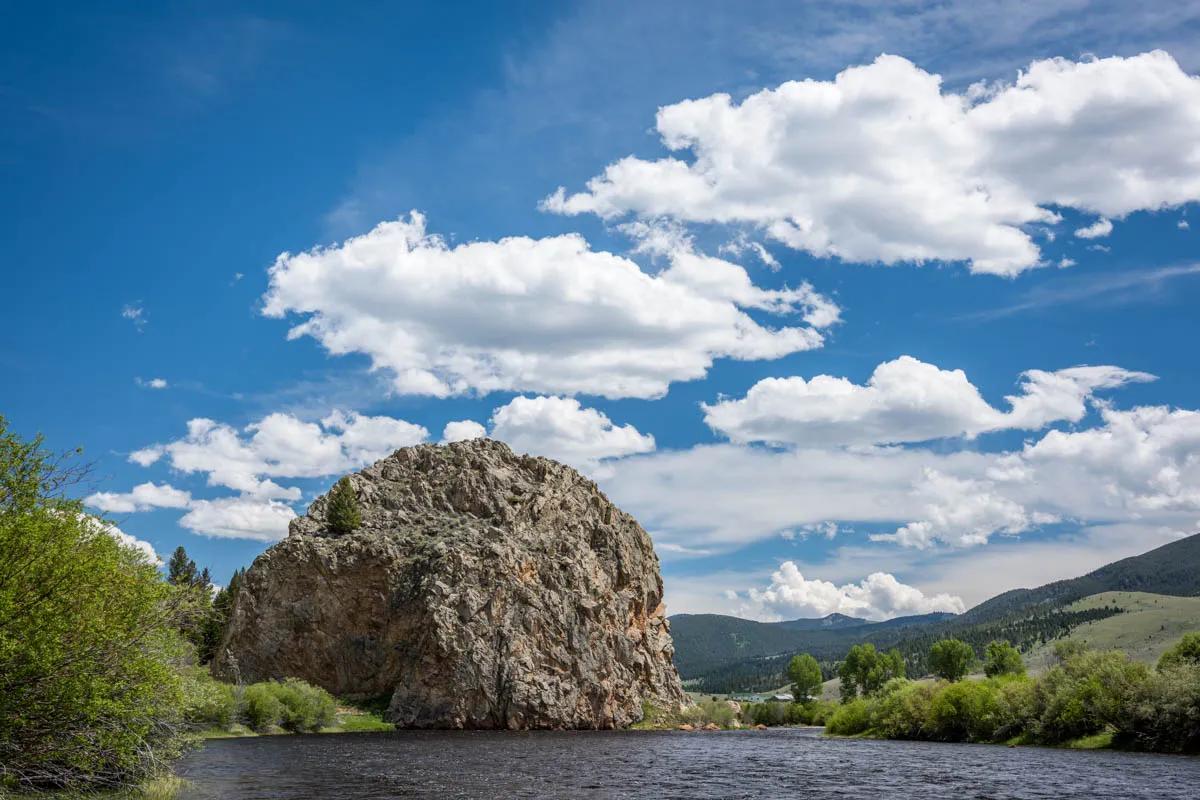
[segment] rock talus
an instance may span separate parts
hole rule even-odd
[[[248,681],[295,676],[319,685],[340,696],[390,699],[387,717],[401,726],[461,728],[619,728],[641,719],[643,702],[670,709],[686,702],[675,667],[657,559],[646,531],[575,470],[548,459],[517,455],[500,442],[479,439],[442,446],[427,445],[405,448],[350,477],[362,515],[362,527],[344,536],[331,533],[325,523],[326,496],[316,499],[305,516],[292,521],[288,538],[264,552],[247,572],[214,669],[219,674]]]

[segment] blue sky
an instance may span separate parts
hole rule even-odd
[[[342,474],[402,444],[443,439],[446,423],[472,421],[518,448],[561,458],[588,472],[651,532],[661,553],[671,612],[711,610],[770,619],[844,612],[875,617],[968,606],[1004,589],[1072,575],[1198,530],[1200,513],[1197,231],[1200,223],[1200,4],[1075,3],[729,4],[522,4],[519,15],[501,6],[225,4],[15,9],[0,55],[0,264],[7,323],[0,334],[0,410],[15,428],[63,448],[82,446],[96,465],[93,507],[161,553],[182,544],[221,581],[284,533],[286,521]]]

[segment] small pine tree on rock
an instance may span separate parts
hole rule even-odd
[[[328,527],[335,534],[349,534],[362,525],[361,515],[355,492],[348,477],[342,477],[335,486],[330,495],[327,512]]]

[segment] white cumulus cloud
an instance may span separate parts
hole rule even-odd
[[[180,490],[168,484],[157,484],[147,482],[135,486],[129,493],[96,492],[90,495],[83,501],[90,506],[111,513],[125,513],[145,511],[157,508],[187,508],[191,502],[191,495],[186,491]]]
[[[280,487],[270,477],[319,477],[358,468],[384,457],[398,448],[419,443],[428,438],[428,430],[402,420],[381,416],[376,417],[335,411],[319,422],[304,421],[291,414],[273,413],[239,431],[232,426],[203,418],[189,420],[184,438],[134,452],[129,459],[147,466],[165,455],[173,468],[184,473],[206,473],[209,485],[222,486],[263,497],[294,500],[299,499],[299,490]]]
[[[763,589],[752,588],[745,594],[748,602],[742,612],[752,616],[772,618],[821,617],[834,613],[876,620],[889,619],[899,616],[937,612],[962,613],[966,608],[959,597],[948,594],[925,595],[919,588],[902,583],[890,573],[876,571],[857,583],[848,583],[840,586],[828,581],[806,578],[795,562],[785,560],[772,575],[771,583]]]
[[[653,451],[656,446],[653,436],[640,433],[633,425],[616,425],[603,413],[595,409],[582,407],[578,400],[570,398],[540,396],[536,397],[518,397],[493,412],[491,419],[491,436],[505,442],[518,451],[547,456],[584,470],[592,470],[600,460]]]
[[[441,441],[447,443],[482,438],[487,436],[486,428],[481,424],[472,420],[459,420],[446,423],[444,428]]]
[[[1154,380],[1151,375],[1110,366],[1083,366],[1052,372],[1031,370],[1024,373],[1020,393],[1006,397],[1011,409],[1003,412],[987,403],[962,370],[946,370],[908,356],[878,365],[865,385],[834,376],[770,378],[757,382],[744,397],[702,405],[707,425],[736,442],[763,442],[818,446],[859,445],[916,442],[955,436],[972,437],[985,432],[1011,428],[1035,430],[1057,421],[1080,421],[1086,412],[1086,402],[1096,390],[1114,388],[1128,382]]]
[[[1113,225],[1111,221],[1105,217],[1101,217],[1093,223],[1075,230],[1074,235],[1079,238],[1088,239],[1094,239],[1106,237],[1112,233]]]
[[[537,239],[515,237],[450,246],[440,237],[426,233],[424,217],[414,211],[408,220],[387,222],[338,246],[279,256],[272,268],[263,312],[269,317],[304,316],[288,336],[312,336],[332,354],[365,353],[376,367],[392,371],[397,391],[443,397],[467,392],[524,391],[565,394],[588,393],[611,397],[659,397],[672,382],[703,377],[715,358],[770,359],[821,346],[824,338],[815,327],[831,323],[834,306],[806,285],[795,289],[767,290],[755,287],[742,267],[681,248],[672,256],[670,268],[651,275],[627,258],[592,250],[580,235],[566,235]],[[766,327],[747,314],[747,308],[787,320],[801,316],[809,324]]]
[[[751,224],[789,247],[855,262],[967,261],[974,272],[1012,276],[1043,263],[1030,226],[1055,226],[1062,220],[1051,208],[1060,206],[1117,219],[1135,211],[1175,206],[1200,199],[1200,161],[1196,158],[1195,132],[1200,125],[1200,79],[1185,73],[1168,53],[1157,51],[1135,56],[1074,61],[1055,59],[1035,61],[1011,83],[973,86],[966,94],[943,92],[941,79],[899,56],[883,55],[870,64],[846,69],[830,81],[793,81],[754,94],[737,104],[725,93],[660,107],[655,125],[665,147],[688,155],[649,160],[629,156],[611,164],[581,192],[569,195],[561,188],[542,202],[543,209],[564,214],[594,213],[610,220],[631,213],[647,218],[667,217],[687,222]]]
[[[277,541],[285,537],[288,531],[288,523],[297,516],[292,508],[281,502],[250,497],[232,497],[213,500],[197,500],[180,520],[180,525],[197,533],[208,536],[247,539],[270,542]]]

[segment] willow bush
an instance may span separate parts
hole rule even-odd
[[[176,597],[143,552],[119,543],[113,527],[84,514],[82,504],[64,495],[85,473],[73,456],[60,457],[46,451],[40,437],[24,442],[0,417],[0,787],[89,789],[134,783],[154,774],[180,750],[181,681],[175,665],[183,647],[176,631]]]

